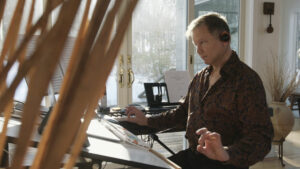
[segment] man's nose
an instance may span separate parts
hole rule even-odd
[[[197,45],[197,52],[200,56],[203,52],[203,50],[201,46],[201,45]]]

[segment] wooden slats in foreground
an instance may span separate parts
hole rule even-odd
[[[16,40],[19,33],[19,22],[24,12],[23,8],[25,0],[19,0],[16,8],[14,16],[11,22],[10,29],[5,38],[4,48],[2,48],[0,59],[0,98],[0,112],[6,111],[5,120],[9,120],[10,116],[11,102],[17,87],[23,78],[29,77],[29,88],[21,121],[22,123],[16,149],[11,168],[16,169],[20,169],[24,159],[36,121],[39,115],[39,108],[43,97],[47,90],[49,83],[61,56],[62,52],[80,5],[87,5],[80,30],[78,33],[74,49],[68,69],[64,79],[58,102],[55,106],[46,127],[39,145],[37,155],[31,168],[38,169],[54,169],[60,167],[63,156],[71,150],[72,156],[65,166],[67,168],[71,168],[81,149],[85,135],[85,131],[92,117],[97,104],[98,99],[102,97],[104,90],[107,78],[113,66],[114,61],[117,55],[132,14],[138,0],[116,0],[110,10],[108,7],[109,3],[114,3],[107,0],[98,0],[91,19],[89,19],[87,14],[89,10],[90,0],[85,1],[79,0],[59,0],[47,1],[46,7],[44,13],[36,23],[32,26],[32,17],[29,17],[27,24],[27,30],[24,40],[16,47]],[[38,29],[41,33],[36,48],[32,55],[28,58],[24,57],[28,43]],[[5,85],[7,74],[13,64],[18,61],[21,61],[17,75],[10,86]],[[57,20],[53,27],[49,28],[46,26],[51,12],[58,6],[62,6]],[[5,1],[0,1],[0,21],[5,15]],[[5,141],[5,131],[3,130],[0,139],[0,148],[3,149]],[[116,32],[112,33],[113,24],[116,24]],[[86,118],[81,125],[80,118]],[[120,19],[115,19],[117,15]],[[34,7],[34,0],[32,2]]]

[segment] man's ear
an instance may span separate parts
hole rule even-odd
[[[219,37],[220,41],[225,42],[229,42],[230,40],[230,34],[226,31],[222,31],[224,32],[220,33]]]

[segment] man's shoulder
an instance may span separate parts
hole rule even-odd
[[[239,80],[243,85],[247,84],[252,85],[262,85],[262,81],[261,78],[257,72],[249,66],[243,62],[241,62],[240,66],[239,64],[239,69],[237,77]]]
[[[256,78],[260,79],[260,77],[258,73],[253,69],[245,63],[241,61],[239,65],[239,71],[241,76],[247,78],[251,78],[249,77]]]

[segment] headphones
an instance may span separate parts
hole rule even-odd
[[[226,31],[224,31],[219,35],[220,41],[224,42],[228,42],[230,39],[230,34]]]

